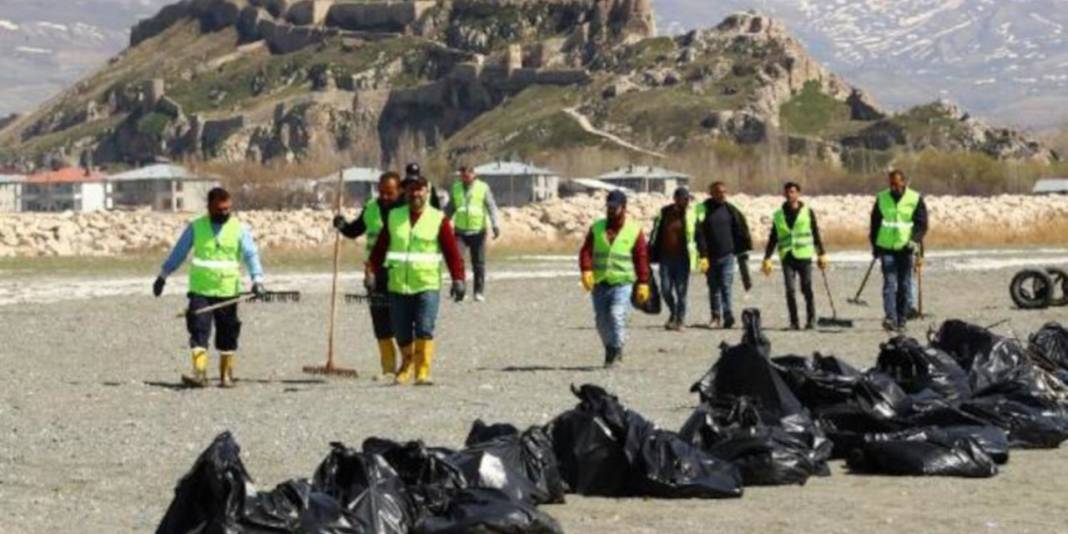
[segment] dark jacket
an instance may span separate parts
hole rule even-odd
[[[654,227],[649,237],[648,244],[648,248],[649,262],[654,264],[661,262],[661,235],[664,227],[663,223],[669,215],[669,212],[675,208],[675,204],[669,204],[661,209],[660,213],[654,223]],[[683,223],[685,226],[685,214],[683,214]]]
[[[726,202],[725,205],[731,216],[732,224],[731,231],[734,247],[734,256],[746,256],[753,248],[753,242],[746,218],[742,212],[730,202]],[[708,258],[712,248],[709,238],[714,231],[711,227],[711,219],[706,215],[713,210],[713,201],[709,199],[704,202],[704,208],[706,212],[705,220],[698,222],[696,232],[696,242],[700,258],[715,259],[719,258]]]
[[[922,194],[913,215],[913,225],[912,240],[922,246],[925,236],[928,230],[928,214],[924,198]],[[883,250],[876,246],[878,234],[882,224],[883,218],[878,205],[877,199],[871,215],[871,224],[869,234],[870,243],[874,253],[877,255],[888,253],[892,254],[895,252]],[[900,195],[891,194],[897,202],[900,200]]]

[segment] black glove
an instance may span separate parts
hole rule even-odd
[[[340,231],[347,225],[346,219],[341,215],[336,215],[333,219],[333,224],[334,228]]]
[[[877,247],[873,247],[872,250],[872,255],[874,259],[878,259],[880,256],[879,250]]]
[[[450,292],[450,296],[454,299],[455,302],[461,302],[464,300],[466,293],[466,286],[464,281],[454,281],[451,288]]]
[[[363,283],[364,287],[369,294],[373,292],[375,288],[376,284],[376,277],[375,273],[371,271],[367,271],[365,274]]]
[[[266,294],[266,290],[263,284],[259,282],[254,282],[252,288],[252,294],[257,298],[262,298]]]
[[[492,228],[493,239],[495,240],[499,238],[500,236],[500,231],[499,227],[496,227]]]
[[[164,289],[166,283],[166,279],[161,276],[155,279],[152,290],[155,297],[160,297]]]

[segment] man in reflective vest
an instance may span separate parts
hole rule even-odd
[[[366,234],[365,258],[369,258],[380,234],[385,231],[385,227],[390,211],[403,203],[400,186],[400,176],[395,172],[390,171],[381,175],[378,184],[378,197],[366,203],[360,215],[351,222],[347,222],[343,216],[337,215],[333,221],[334,227],[346,237],[356,239]],[[388,270],[384,269],[375,273],[375,284],[367,289],[371,298],[370,307],[374,334],[379,348],[382,379],[394,380],[397,369],[397,352],[388,301]]]
[[[710,198],[698,206],[696,239],[700,257],[699,267],[706,276],[710,301],[711,318],[708,326],[712,329],[722,327],[729,330],[735,323],[732,307],[732,290],[736,262],[742,279],[743,287],[747,292],[751,287],[748,268],[749,253],[752,249],[752,237],[747,221],[741,210],[727,200],[727,188],[723,182],[717,181],[710,186]]]
[[[263,273],[257,247],[248,229],[231,215],[231,199],[228,191],[217,187],[208,193],[208,215],[197,219],[187,226],[164,264],[153,286],[153,292],[156,297],[161,295],[168,276],[178,269],[192,250],[193,257],[189,271],[188,306],[186,320],[192,354],[193,373],[182,377],[185,384],[192,387],[204,387],[208,385],[208,349],[214,321],[215,335],[215,347],[220,353],[220,386],[232,388],[241,323],[238,317],[236,304],[198,315],[197,310],[237,297],[241,292],[240,267],[243,262],[252,280],[252,293],[258,296],[264,294]]]
[[[440,299],[442,255],[453,280],[450,295],[456,302],[462,301],[465,293],[463,260],[450,223],[443,212],[429,205],[429,186],[425,177],[406,179],[406,194],[407,204],[390,210],[385,232],[381,233],[372,251],[365,273],[366,283],[374,286],[376,273],[387,267],[390,312],[397,341],[401,348],[403,360],[395,379],[397,385],[410,383],[414,372],[416,385],[433,385],[430,374],[434,351],[434,334]]]
[[[800,326],[797,307],[795,278],[800,278],[801,288],[806,304],[806,317],[805,330],[812,330],[815,326],[815,307],[812,286],[812,259],[818,255],[817,265],[820,270],[826,270],[828,263],[818,226],[815,214],[809,207],[800,201],[801,188],[797,183],[789,182],[784,185],[785,203],[775,212],[761,271],[767,276],[771,275],[772,267],[771,256],[777,250],[783,268],[790,325],[791,330],[799,330]]]
[[[498,209],[491,190],[485,182],[478,179],[472,169],[462,165],[459,170],[460,179],[451,186],[450,201],[446,208],[446,214],[451,219],[460,243],[469,250],[474,280],[474,301],[484,302],[485,276],[485,253],[488,221],[494,239],[498,239],[500,234]]]
[[[910,188],[903,172],[895,170],[888,173],[889,188],[878,193],[871,217],[871,223],[869,235],[874,257],[880,260],[884,278],[883,297],[885,317],[882,326],[888,331],[904,331],[908,317],[909,288],[912,284],[913,269],[923,268],[922,243],[928,228],[928,218],[925,203],[920,194]]]
[[[691,195],[687,188],[679,187],[673,194],[673,203],[662,208],[655,221],[649,244],[649,253],[650,263],[659,263],[660,286],[661,294],[670,312],[670,316],[665,326],[666,330],[680,331],[684,329],[687,307],[688,282],[691,272],[698,268],[697,246],[695,239],[697,219],[696,210],[690,206]]]
[[[588,233],[580,253],[581,283],[587,292],[592,292],[592,300],[596,318],[596,327],[605,348],[605,367],[612,368],[622,359],[625,340],[625,325],[633,287],[636,283],[636,300],[640,305],[648,302],[650,295],[649,281],[650,273],[646,241],[639,223],[629,220],[626,215],[626,195],[617,189],[608,195],[606,205],[607,217],[595,222]]]

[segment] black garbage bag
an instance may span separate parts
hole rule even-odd
[[[965,371],[972,369],[974,360],[978,355],[989,354],[997,343],[1003,339],[986,328],[958,320],[948,320],[943,323],[931,340],[932,347],[950,354]]]
[[[395,530],[371,530],[349,515],[342,505],[332,496],[316,491],[307,480],[300,479],[284,482],[270,492],[258,494],[247,502],[240,532],[246,533],[271,532],[311,532],[327,534],[359,534],[377,532],[399,532]]]
[[[656,429],[641,439],[640,453],[634,464],[635,487],[641,496],[669,499],[712,499],[741,497],[743,493],[743,477],[738,468],[729,462],[714,456],[686,442],[673,432]]]
[[[1059,402],[1036,398],[1015,399],[1003,396],[990,396],[970,400],[961,406],[962,410],[989,424],[1007,430],[1010,446],[1020,448],[1045,449],[1058,448],[1068,437],[1068,410]]]
[[[1068,330],[1058,323],[1050,322],[1029,337],[1030,346],[1034,351],[1042,356],[1047,365],[1043,367],[1048,371],[1055,373],[1068,371]]]
[[[997,474],[997,467],[994,461],[983,449],[977,440],[971,437],[955,435],[936,428],[910,430],[896,434],[879,435],[875,434],[867,436],[862,448],[854,449],[846,463],[853,472],[890,475],[913,476],[945,476],[975,478],[987,478]]]
[[[456,491],[440,514],[423,518],[411,532],[418,534],[455,534],[478,533],[535,534],[562,534],[563,530],[552,517],[529,504],[513,500],[499,490],[484,488],[470,488]]]
[[[538,427],[533,427],[522,433],[503,434],[499,432],[483,432],[484,435],[501,434],[488,440],[474,443],[450,457],[450,462],[459,467],[470,487],[490,488],[500,490],[515,500],[535,505],[564,502],[565,488],[551,440],[544,430]],[[480,426],[477,420],[472,432],[481,429],[505,430],[504,425]],[[470,433],[468,441],[472,441]]]
[[[662,311],[661,293],[657,283],[655,277],[650,277],[649,281],[650,295],[649,299],[643,304],[639,304],[637,298],[637,292],[638,285],[636,282],[632,288],[631,303],[634,308],[648,315],[659,315]]]
[[[356,451],[338,443],[331,443],[332,451],[316,470],[313,480],[313,489],[336,499],[347,512],[350,519],[360,526],[360,532],[380,534],[405,533],[411,528],[416,514],[413,503],[404,482],[382,456]]]
[[[930,390],[943,398],[952,400],[969,398],[971,393],[967,374],[950,355],[938,349],[922,346],[917,340],[902,336],[897,336],[885,343],[881,344],[876,366],[879,370],[893,378],[907,394],[915,394]]]
[[[778,422],[769,424],[761,420],[759,413],[748,398],[742,397],[729,406],[715,406],[703,404],[697,408],[680,430],[682,439],[717,458],[725,460],[739,467],[744,485],[777,485],[804,484],[810,476],[825,476],[830,474],[825,460],[830,454],[830,444],[821,434],[817,436],[807,435],[802,431],[791,433]],[[788,421],[788,426],[795,427],[796,423]]]
[[[175,490],[175,496],[157,529],[157,534],[213,533],[240,532],[239,525],[246,499],[246,488],[251,487],[251,480],[240,458],[240,448],[229,431],[217,436],[209,447],[201,453],[190,470],[179,482]]]
[[[414,441],[401,444],[390,440],[372,437],[364,441],[362,449],[365,453],[381,456],[398,475],[407,487],[410,495],[420,516],[440,512],[447,503],[451,494],[457,490],[467,488],[468,484],[460,468],[453,463],[450,458],[456,452],[449,449],[433,447],[426,447],[421,441]]]
[[[519,429],[513,425],[507,423],[487,424],[481,419],[476,419],[471,428],[465,440],[465,447],[489,441],[499,437],[519,434]]]
[[[769,358],[763,345],[744,342],[735,346],[721,345],[721,357],[704,376],[691,387],[690,391],[698,393],[703,403],[717,403],[728,402],[735,398],[746,397],[753,399],[762,411],[766,412],[776,419],[792,414],[804,412],[804,407],[786,384]]]
[[[822,407],[832,406],[846,402],[854,398],[854,391],[862,377],[859,371],[833,356],[824,357],[817,352],[812,359],[799,356],[786,356],[771,358],[780,376],[803,405],[814,412]]]

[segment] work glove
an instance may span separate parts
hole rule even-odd
[[[253,295],[257,298],[262,298],[266,294],[266,290],[262,282],[254,282],[251,290]]]
[[[500,235],[500,229],[499,227],[496,227],[492,228],[493,239],[495,240],[499,239]]]
[[[925,261],[923,256],[917,256],[915,260],[915,265],[914,263],[915,271],[918,272],[923,269],[924,265],[925,265]]]
[[[651,295],[650,286],[647,284],[639,284],[637,287],[637,291],[636,300],[639,305],[645,305],[650,299]]]
[[[773,268],[772,262],[770,258],[763,260],[761,268],[761,271],[766,277],[771,275]]]
[[[450,296],[458,303],[463,301],[465,297],[466,293],[466,286],[464,281],[453,281],[450,292]]]
[[[706,275],[710,269],[710,261],[706,258],[701,258],[698,265],[701,273]]]
[[[375,274],[371,268],[365,269],[363,285],[369,294],[373,292],[376,285],[376,278]]]
[[[343,215],[338,214],[333,219],[333,224],[334,228],[340,231],[347,225],[347,222]]]
[[[826,271],[829,265],[829,258],[825,255],[820,255],[817,260],[817,264],[818,268],[822,271]]]
[[[155,297],[160,297],[164,289],[166,282],[165,278],[159,276],[154,280],[152,292]]]
[[[591,271],[583,271],[581,277],[581,282],[583,287],[586,292],[590,292],[593,290],[595,283],[594,273]]]

